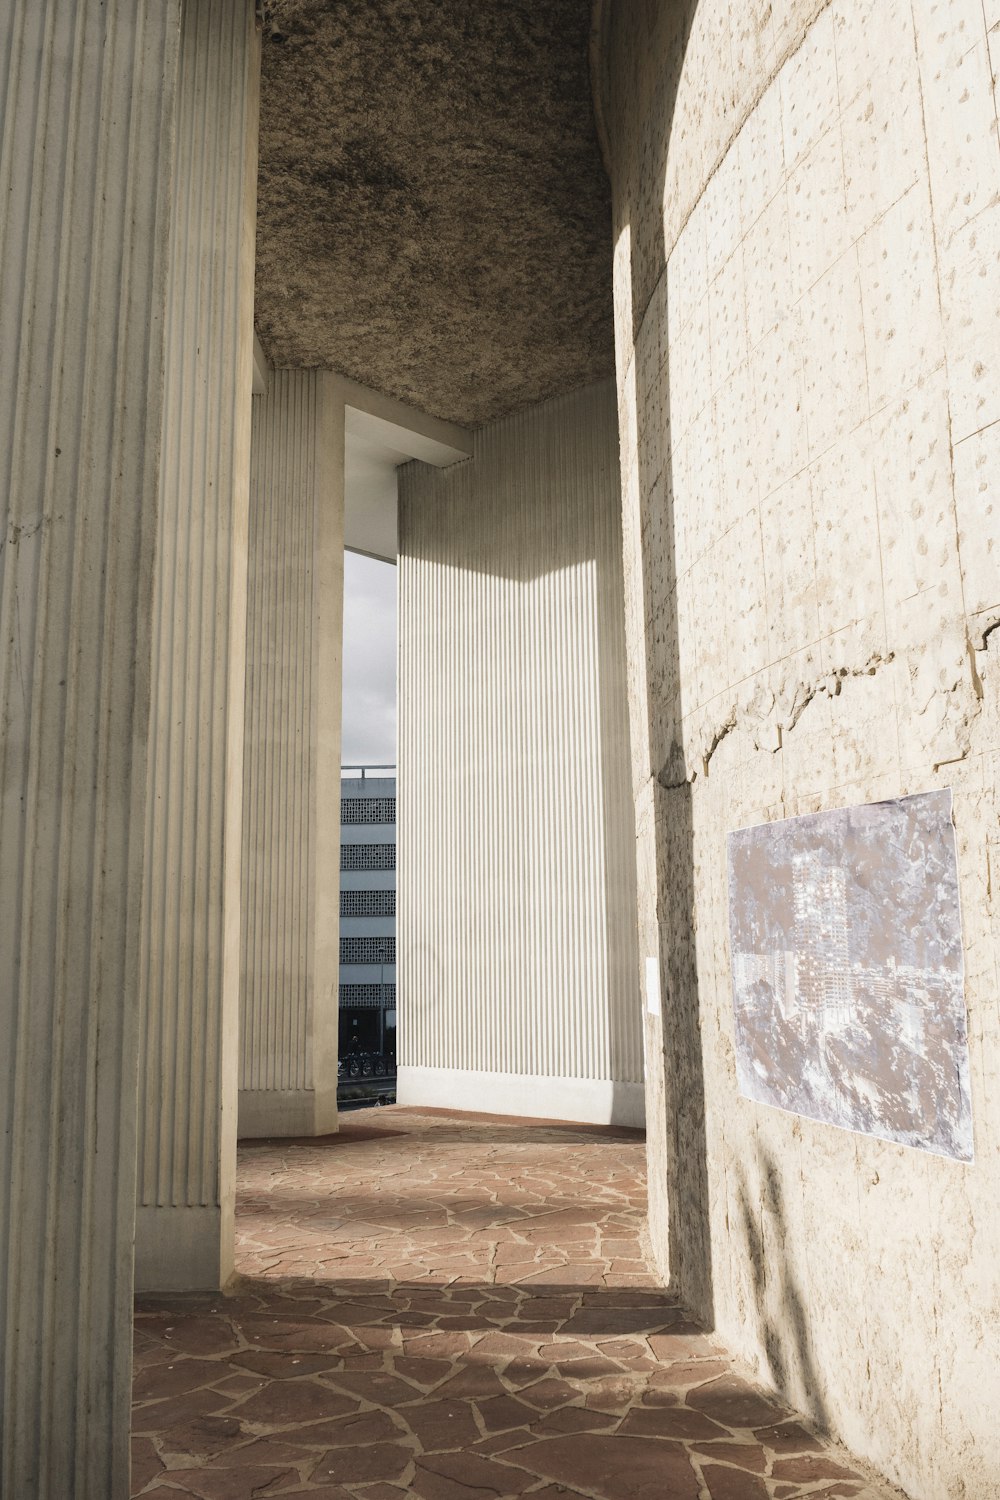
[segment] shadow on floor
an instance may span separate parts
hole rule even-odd
[[[764,1500],[817,1493],[866,1499],[874,1492],[782,1406],[735,1375],[724,1353],[663,1291],[568,1284],[524,1285],[293,1279],[278,1282],[241,1278],[228,1295],[143,1300],[137,1311],[134,1494],[189,1495],[204,1500],[248,1500],[255,1495],[444,1500],[530,1495],[607,1500]]]

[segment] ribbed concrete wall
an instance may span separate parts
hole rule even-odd
[[[134,1217],[137,901],[141,878],[150,592],[161,403],[161,362],[170,128],[176,72],[179,4],[135,5],[133,0],[8,0],[0,9],[0,328],[0,1165],[0,1493],[15,1500],[125,1499],[128,1493],[132,1225]]]
[[[315,518],[316,382],[311,372],[275,372],[267,395],[254,397],[248,585],[243,860],[241,1090],[304,1090],[313,1087],[313,1060],[308,1015],[312,984],[310,877],[314,823],[311,726],[314,685],[312,673],[313,549]]]
[[[250,504],[242,882],[243,900],[239,1129],[243,1135],[320,1133],[336,1127],[340,675],[342,627],[344,406],[334,377],[315,370],[271,372],[268,393],[254,398]]]
[[[1000,1491],[1000,1367],[995,1353],[1000,1299],[1000,1026],[996,881],[1000,731],[1000,151],[995,112],[1000,6],[980,0],[680,0],[607,7],[606,103],[614,199],[627,608],[643,954],[660,958],[669,1005],[648,1026],[651,1241],[680,1295],[757,1373],[892,1477],[914,1500],[993,1500]],[[946,787],[953,789],[961,905],[976,1162],[966,1164],[797,1116],[744,1098],[737,1088],[725,836],[734,829]],[[919,1097],[922,1063],[900,1060],[900,1099]],[[888,944],[901,916],[883,912]]]
[[[400,1100],[581,1119],[627,1119],[641,1113],[641,1061],[635,935],[634,860],[626,709],[616,415],[612,388],[603,384],[519,414],[477,432],[473,459],[442,471],[411,463],[400,471],[399,975]]]
[[[218,1286],[231,1272],[238,1008],[240,836],[252,345],[253,268],[259,45],[251,0],[198,0],[185,6],[181,42],[166,356],[163,457],[154,595],[153,664],[145,846],[140,997],[142,1017],[136,1278],[140,1287]]]

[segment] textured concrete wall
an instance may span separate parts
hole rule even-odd
[[[140,969],[141,1048],[136,1283],[142,1289],[219,1287],[232,1271],[239,971],[241,807],[248,503],[253,339],[253,249],[260,44],[250,0],[188,0],[181,35],[166,338],[162,463],[153,600],[153,650]]]
[[[341,658],[343,603],[344,407],[335,377],[318,370],[272,371],[267,393],[254,398],[250,509],[244,792],[239,1131],[242,1136],[319,1134],[336,1129],[338,975]]]
[[[0,182],[4,203],[0,234],[0,849],[0,1494],[42,1500],[127,1498],[135,1171],[136,992],[150,641],[150,599],[158,483],[165,277],[169,228],[168,164],[176,80],[179,3],[137,8],[131,0],[8,0],[0,10]]]
[[[413,463],[400,470],[399,980],[400,1100],[566,1118],[635,1121],[642,1109],[631,809],[629,802],[616,434],[613,389],[604,383],[484,428],[475,435],[473,459],[441,471]]]
[[[991,0],[794,0],[635,2],[614,11],[598,67],[611,143],[628,634],[642,948],[662,962],[664,1021],[648,1020],[651,1175],[655,1248],[685,1295],[760,1372],[921,1500],[986,1500],[1000,1488],[996,1331],[1000,1317],[1000,1043],[995,936],[999,653],[990,632],[1000,617],[998,474],[1000,424],[1000,160],[993,79],[1000,44],[1000,7]],[[970,1168],[756,1106],[736,1094],[726,918],[725,832],[740,825],[947,785],[954,786],[967,971],[976,1161]]]

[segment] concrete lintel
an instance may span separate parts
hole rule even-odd
[[[378,441],[411,457],[438,467],[445,467],[472,456],[473,447],[472,433],[457,424],[429,416],[402,402],[342,377],[337,377],[337,386],[346,407],[346,428],[348,433]]]

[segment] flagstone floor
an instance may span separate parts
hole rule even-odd
[[[734,1375],[723,1350],[659,1289],[642,1253],[643,1149],[639,1136],[411,1111],[396,1107],[346,1117],[341,1136],[324,1141],[244,1143],[240,1149],[237,1227],[237,1280],[229,1295],[143,1300],[137,1305],[132,1494],[217,1500],[306,1495],[313,1500],[488,1500],[525,1495],[603,1500],[879,1500],[886,1492],[862,1479],[843,1454],[816,1438],[787,1410]]]

